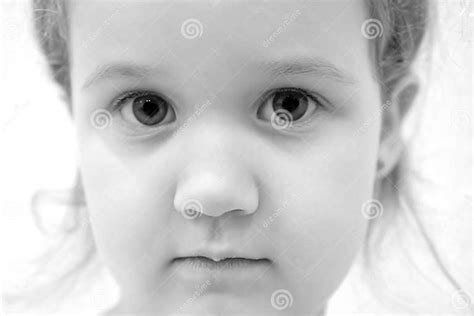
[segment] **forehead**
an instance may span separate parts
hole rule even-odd
[[[100,1],[74,0],[69,6],[72,72],[84,81],[92,70],[111,62],[130,63],[157,66],[169,80],[198,69],[200,73],[218,82],[223,77],[238,73],[247,62],[283,59],[289,60],[293,57],[315,57],[329,61],[350,74],[357,74],[366,66],[368,57],[367,42],[361,34],[360,27],[367,15],[364,1],[347,0],[237,1],[221,0],[199,1],[166,1],[162,0],[124,1],[104,0]]]

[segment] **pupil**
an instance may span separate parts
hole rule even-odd
[[[285,98],[285,100],[283,103],[283,107],[284,107],[289,111],[291,112],[296,109],[299,103],[298,99],[294,97],[290,96],[290,97]]]
[[[158,108],[156,104],[152,103],[153,102],[149,99],[147,99],[143,107],[144,112],[149,116],[153,116],[157,111],[158,113]]]

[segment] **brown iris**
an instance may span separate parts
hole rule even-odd
[[[275,93],[272,102],[272,106],[274,111],[278,113],[282,110],[288,111],[291,114],[292,120],[297,120],[303,116],[307,110],[308,106],[308,97],[302,93],[298,91],[287,90],[283,90]]]
[[[159,97],[154,95],[148,95],[144,96],[136,97],[133,101],[133,113],[137,120],[141,123],[148,126],[157,124],[165,118],[168,111],[168,106],[166,101]]]

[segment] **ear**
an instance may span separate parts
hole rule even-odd
[[[401,127],[406,115],[413,104],[419,90],[419,79],[415,74],[410,74],[399,80],[382,106],[382,122],[379,146],[376,177],[377,179],[381,179],[387,176],[397,164],[400,160],[403,149],[403,144],[401,134]]]

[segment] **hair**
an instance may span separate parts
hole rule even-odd
[[[365,0],[369,17],[377,20],[381,23],[383,32],[380,36],[370,40],[372,58],[377,79],[380,85],[383,100],[389,99],[398,83],[412,73],[415,60],[425,39],[430,35],[431,25],[435,15],[435,9],[429,0]],[[57,284],[73,284],[83,270],[94,261],[97,253],[88,220],[80,174],[77,172],[76,183],[66,201],[77,223],[74,228],[63,232],[57,237],[57,241],[49,252],[45,253],[40,259],[42,266],[38,271],[38,275],[57,258],[61,259],[66,250],[68,256],[73,255],[77,256],[76,260],[64,266],[61,274],[52,281],[46,292],[44,284],[31,294],[30,302],[37,303],[52,295],[49,290],[64,294],[64,287]],[[72,115],[70,70],[69,66],[67,2],[60,0],[33,0],[33,12],[36,37],[55,81],[61,87],[68,110]],[[408,214],[414,218],[420,234],[443,274],[456,290],[461,288],[446,268],[421,222],[416,211],[403,201],[412,201],[411,193],[400,190],[404,177],[406,158],[406,152],[402,152],[402,156],[398,163],[381,182],[382,197],[384,206],[390,205],[392,211],[388,212],[386,207],[383,217],[376,221],[369,221],[363,252],[367,268],[371,266],[371,255],[384,237],[387,225]],[[21,297],[25,303],[25,297],[10,295],[5,300],[12,303]],[[38,195],[33,201],[32,209],[34,214],[38,213]],[[38,225],[41,229],[40,218],[35,214]]]

